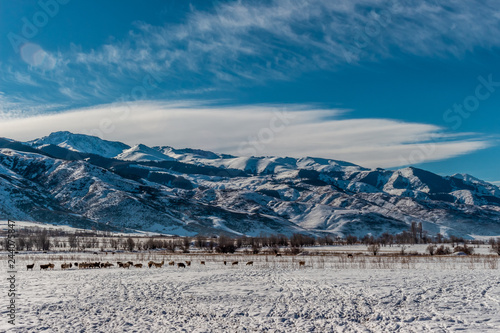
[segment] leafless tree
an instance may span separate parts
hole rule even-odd
[[[127,241],[127,247],[129,251],[133,251],[135,247],[135,241],[130,237],[128,237],[126,243]]]

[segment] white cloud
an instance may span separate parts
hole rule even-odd
[[[40,46],[38,44],[30,43],[25,43],[20,49],[20,55],[23,60],[29,65],[36,68],[40,69],[43,71],[48,71],[52,70],[56,66],[57,60],[53,55],[46,51]]]
[[[7,120],[0,123],[0,133],[4,136],[19,140],[27,140],[47,135],[52,131],[67,130],[78,133],[91,134],[110,140],[118,140],[129,144],[142,143],[152,146],[157,145],[198,148],[239,155],[312,156],[344,160],[369,167],[393,167],[408,164],[441,160],[489,147],[487,140],[443,133],[439,127],[433,125],[403,122],[386,119],[338,119],[344,110],[327,110],[301,105],[254,106],[224,107],[219,106],[205,107],[189,102],[180,102],[170,104],[147,102],[105,105],[94,108],[28,118]]]

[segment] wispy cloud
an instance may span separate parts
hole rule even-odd
[[[158,26],[140,22],[127,40],[87,52],[79,52],[73,61],[90,66],[116,66],[122,70],[135,71],[147,71],[156,70],[168,75],[175,75],[179,71],[197,72],[201,70],[212,74],[215,80],[256,80],[264,78],[285,79],[297,73],[321,68],[332,69],[354,62],[375,60],[394,56],[398,53],[422,56],[459,57],[477,47],[489,48],[500,45],[500,40],[495,37],[500,32],[498,11],[494,1],[391,1],[369,0],[358,1],[288,0],[277,0],[270,2],[241,2],[219,3],[210,11],[192,11],[182,24]]]
[[[314,156],[344,160],[370,167],[393,167],[403,165],[401,156],[405,156],[432,140],[433,150],[421,162],[438,161],[489,147],[489,141],[478,136],[444,133],[440,127],[426,124],[402,122],[386,119],[338,119],[346,110],[322,109],[305,105],[253,105],[233,107],[229,106],[217,106],[205,107],[195,103],[181,101],[174,103],[164,103],[142,102],[105,105],[90,109],[76,110],[64,113],[4,121],[0,125],[0,134],[20,140],[27,140],[46,135],[53,131],[64,130],[101,136],[106,139],[123,141],[132,144],[164,145],[199,148],[240,155]]]
[[[0,63],[0,70],[2,74],[0,80],[8,84],[12,84],[24,86],[39,86],[39,83],[35,81],[31,74],[28,72],[23,72],[15,70],[12,66],[3,66]]]
[[[7,96],[4,92],[0,91],[0,120],[4,121],[10,119],[19,119],[19,118],[43,114],[50,112],[55,112],[67,107],[69,105],[53,103],[46,103],[40,99],[37,98],[33,99],[18,97]]]
[[[77,46],[51,53],[36,45],[31,45],[24,56],[30,65],[26,73],[21,73],[12,79],[29,85],[40,80],[49,81],[53,92],[65,98],[69,91],[78,91],[78,100],[92,99],[100,103],[115,100],[117,88],[132,87],[147,73],[153,73],[169,84],[168,90],[177,94],[227,84],[257,84],[271,80],[286,80],[314,70],[334,70],[343,67],[407,55],[426,57],[460,57],[478,48],[488,49],[500,46],[500,12],[495,0],[475,1],[435,0],[421,1],[399,0],[276,0],[268,2],[217,2],[212,9],[198,10],[194,8],[179,23],[156,26],[143,22],[137,22],[126,38],[90,50]],[[156,91],[161,96],[169,93]]]

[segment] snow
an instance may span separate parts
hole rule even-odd
[[[97,154],[106,157],[113,157],[119,154],[124,150],[130,148],[128,145],[118,142],[103,140],[97,137],[80,134],[75,134],[65,131],[52,133],[48,136],[30,141],[26,143],[36,148],[39,147],[50,144],[56,145],[60,147],[79,152]]]
[[[242,236],[242,234],[237,232],[236,231],[229,228],[225,225],[225,221],[222,219],[216,216],[208,216],[207,219],[211,220],[214,227],[221,230],[226,231],[230,233],[234,233],[240,236]]]
[[[27,221],[21,221],[15,220],[15,228],[17,229],[34,228],[63,231],[68,233],[83,232],[87,232],[90,230],[86,229],[76,228],[68,225],[58,224],[52,224],[39,222]],[[179,230],[174,230],[174,232],[166,233],[168,232],[156,232],[153,228],[149,228],[153,230],[147,231],[128,229],[128,233],[120,232],[110,232],[115,236],[144,236],[169,235],[176,235],[175,231],[181,231]],[[8,222],[7,220],[0,220],[0,230],[7,230]],[[162,226],[163,230],[165,228]]]
[[[302,332],[445,332],[462,330],[470,332],[497,332],[500,328],[500,282],[498,278],[498,268],[489,268],[480,262],[472,264],[467,256],[452,256],[442,260],[420,262],[415,258],[405,263],[401,257],[396,263],[385,266],[375,257],[310,257],[238,256],[138,254],[122,253],[103,255],[66,253],[49,255],[18,255],[16,331],[85,332]],[[86,260],[115,262],[130,260],[134,262],[192,260],[193,264],[184,269],[166,265],[158,269],[138,268],[80,269],[60,270],[60,263]],[[6,321],[6,310],[3,306],[0,332],[12,328]],[[57,264],[54,271],[40,271],[39,265],[48,262]],[[35,271],[24,271],[24,265],[35,262]],[[237,266],[223,265],[223,260],[240,262]],[[297,260],[304,260],[307,265],[301,269]],[[253,266],[243,265],[250,260],[254,262]],[[199,265],[200,260],[204,260],[207,265]]]
[[[176,159],[165,155],[154,149],[141,144],[133,146],[133,147],[125,150],[114,158],[127,161],[172,161]]]

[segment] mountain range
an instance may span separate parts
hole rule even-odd
[[[242,157],[189,148],[179,149],[168,146],[149,147],[141,144],[133,146],[86,135],[67,132],[55,132],[45,137],[25,142],[0,137],[0,219],[34,221],[113,231],[137,230],[179,235],[245,235],[305,233],[315,235],[379,235],[385,232],[398,233],[408,229],[412,222],[422,223],[424,229],[430,233],[472,238],[500,235],[500,188],[494,185],[466,174],[443,176],[412,167],[395,170],[369,169],[348,162],[312,157],[295,158],[287,157]]]

